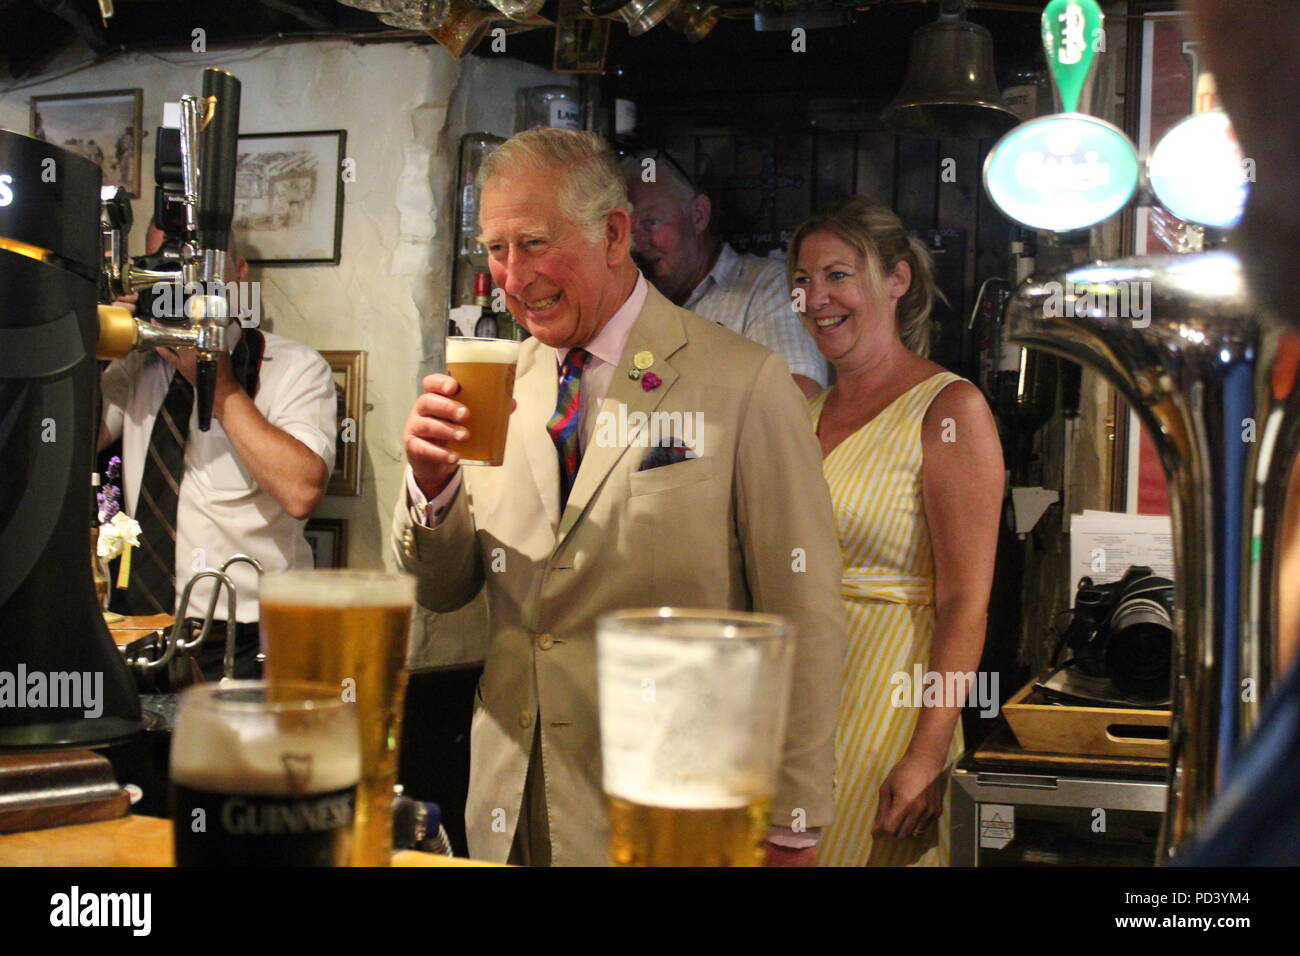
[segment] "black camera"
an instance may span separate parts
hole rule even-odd
[[[135,257],[134,263],[138,268],[154,271],[176,273],[176,281],[180,282],[180,251],[185,228],[184,191],[182,172],[180,129],[158,126],[155,144],[155,208],[152,224],[163,233],[163,245],[153,253]],[[143,317],[154,317],[166,324],[188,325],[190,321],[179,306],[179,297],[167,295],[154,286],[141,290],[136,315]]]
[[[1110,678],[1120,686],[1147,693],[1167,688],[1171,663],[1174,599],[1173,581],[1155,574],[1149,566],[1131,566],[1119,581],[1098,585],[1086,576],[1079,582],[1072,617],[1063,639],[1073,653],[1073,665],[1089,676]]]

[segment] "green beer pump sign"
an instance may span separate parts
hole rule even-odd
[[[1136,147],[1117,126],[1077,110],[1092,76],[1104,16],[1095,0],[1050,0],[1042,16],[1043,43],[1063,112],[1023,123],[1005,135],[991,151],[985,164],[984,185],[994,203],[1008,217],[1025,227],[1062,233],[1087,228],[1112,216],[1131,200],[1139,184],[1140,170]]]
[[[1042,34],[1044,46],[1059,98],[1061,111],[1067,113],[1077,112],[1096,60],[1098,41],[1101,37],[1103,16],[1095,0],[1050,0],[1042,16]]]

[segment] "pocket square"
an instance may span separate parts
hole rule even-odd
[[[642,459],[637,470],[644,471],[673,464],[684,461],[699,458],[698,453],[686,445],[678,438],[665,439],[659,445],[650,447]]]

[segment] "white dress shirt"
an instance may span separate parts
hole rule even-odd
[[[803,375],[823,386],[829,381],[826,361],[792,308],[792,300],[783,263],[777,260],[736,253],[729,244],[723,243],[717,260],[709,274],[688,296],[684,307],[782,355],[793,374]]]
[[[218,567],[234,553],[245,553],[261,561],[267,572],[313,567],[312,552],[302,532],[306,521],[293,518],[252,477],[214,415],[209,432],[199,431],[196,405],[191,418],[185,453],[185,471],[179,491],[176,550],[176,600],[193,573],[206,567]],[[324,461],[328,473],[335,462],[336,410],[335,388],[330,367],[317,352],[297,342],[265,332],[265,350],[254,405],[271,424],[297,439]],[[176,369],[151,350],[112,363],[102,375],[103,421],[112,439],[122,438],[122,480],[125,512],[137,518],[138,497],[154,421],[168,391]],[[237,621],[258,621],[258,575],[251,565],[241,562],[228,569],[238,595]],[[195,586],[186,616],[203,617],[214,583],[207,578]],[[228,348],[233,348],[242,330],[236,323],[227,330]],[[214,616],[221,621],[227,618],[226,595],[222,593]]]

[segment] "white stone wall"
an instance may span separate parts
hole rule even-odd
[[[133,88],[143,89],[142,193],[134,204],[135,223],[128,250],[143,253],[145,229],[153,210],[153,141],[164,103],[201,90],[201,69],[217,65],[242,81],[241,129],[242,133],[346,129],[346,155],[355,160],[356,182],[346,183],[341,262],[336,266],[254,267],[251,278],[262,282],[262,310],[268,328],[319,349],[361,349],[368,352],[361,497],[325,497],[317,516],[348,519],[349,566],[375,568],[393,564],[387,545],[387,529],[404,468],[400,434],[422,376],[441,366],[457,144],[462,132],[481,129],[507,136],[513,129],[516,88],[565,81],[542,69],[502,59],[456,61],[438,45],[390,44],[356,45],[341,41],[314,41],[219,49],[201,55],[182,51],[126,55],[37,84],[29,80],[0,89],[0,126],[28,133],[31,95]],[[87,57],[74,51],[45,73],[56,77]]]

